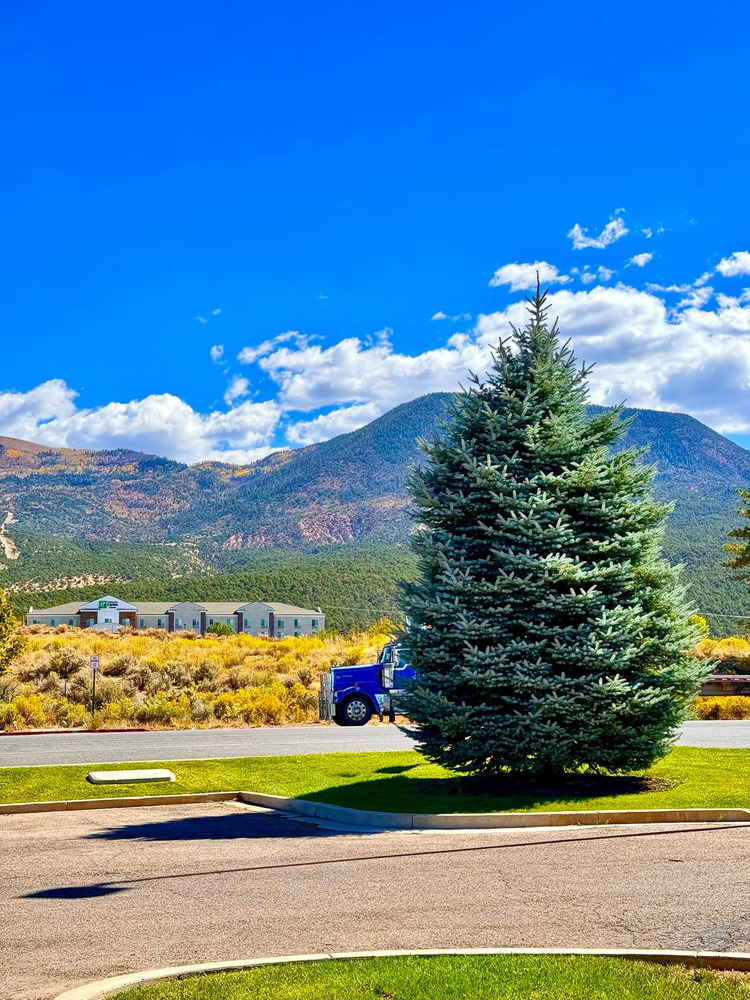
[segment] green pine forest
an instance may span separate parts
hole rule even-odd
[[[397,582],[416,572],[407,537],[413,526],[406,486],[409,469],[419,457],[416,438],[433,436],[442,420],[448,395],[435,393],[401,405],[361,429],[306,448],[278,453],[248,467],[208,462],[192,466],[131,451],[78,451],[48,448],[0,437],[0,526],[0,581],[18,612],[112,592],[128,600],[268,598],[324,608],[331,628],[347,629],[397,614]],[[687,415],[635,409],[624,444],[649,449],[645,460],[657,463],[656,494],[676,503],[667,525],[664,549],[670,560],[685,563],[692,598],[717,635],[736,632],[748,605],[747,586],[724,566],[726,531],[740,525],[738,488],[750,485],[750,453]]]

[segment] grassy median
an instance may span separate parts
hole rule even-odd
[[[0,802],[21,802],[235,790],[248,790],[311,799],[363,809],[405,812],[549,811],[654,808],[713,808],[750,807],[750,749],[708,749],[678,747],[650,770],[639,775],[607,778],[587,777],[573,778],[559,787],[479,782],[449,773],[440,766],[429,764],[415,751],[242,758],[193,761],[161,761],[118,765],[104,764],[0,768]],[[119,786],[91,786],[84,778],[91,769],[140,768],[148,766],[167,767],[175,773],[178,782]]]
[[[207,975],[135,988],[117,995],[116,1000],[259,1000],[270,996],[277,1000],[304,1000],[324,997],[328,1000],[421,1000],[479,998],[483,1000],[619,1000],[733,1000],[749,996],[750,977],[588,956],[502,956],[447,956],[365,959],[278,965],[237,972]]]

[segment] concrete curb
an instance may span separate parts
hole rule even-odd
[[[170,794],[0,804],[0,815],[61,811],[187,804],[216,801],[238,801],[296,815],[368,829],[387,830],[457,830],[579,826],[598,826],[638,824],[701,823],[733,822],[750,824],[750,809],[683,809],[492,813],[416,814],[370,811],[307,800],[247,791]]]
[[[425,957],[443,955],[520,955],[609,957],[667,965],[677,964],[721,971],[750,971],[750,953],[734,953],[624,949],[526,948],[476,948],[472,949],[438,949],[329,953],[240,960],[161,968],[112,977],[71,989],[57,996],[54,1000],[96,1000],[143,983],[225,971],[232,971],[277,964],[384,957]]]

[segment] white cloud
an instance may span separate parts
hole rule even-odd
[[[653,234],[653,230],[649,227],[641,229],[641,233],[645,235],[647,239],[651,238]]]
[[[575,268],[571,268],[571,273],[578,275],[581,282],[587,285],[594,283],[598,280],[605,283],[611,279],[616,272],[602,265],[598,267],[595,271],[590,270],[589,265],[585,265],[582,270]]]
[[[250,384],[248,379],[234,374],[224,394],[224,400],[227,405],[233,404],[236,400],[244,397],[248,395],[250,390]]]
[[[338,408],[308,421],[299,421],[290,425],[287,429],[287,439],[294,444],[307,445],[326,440],[337,435],[350,432],[374,420],[389,408],[378,402],[371,402]]]
[[[194,318],[200,323],[203,324],[207,323],[207,318],[200,315],[198,315]]]
[[[741,275],[750,275],[750,252],[746,251],[738,251],[723,259],[717,265],[716,270],[725,277],[729,277]]]
[[[655,283],[647,283],[646,286],[647,290],[653,292],[679,293],[684,294],[690,291],[693,286],[690,284],[681,284],[663,285]]]
[[[216,344],[212,346],[210,350],[210,355],[211,359],[214,363],[218,363],[222,360],[224,353],[224,346]]]
[[[305,347],[309,339],[297,331],[288,331],[268,339],[258,345],[243,347],[236,358],[243,364],[250,364],[271,353],[278,345],[290,341],[294,341],[298,347]]]
[[[511,263],[497,269],[489,283],[493,287],[509,284],[511,291],[523,290],[536,288],[538,274],[539,280],[543,285],[562,284],[571,281],[570,276],[559,274],[557,267],[544,261],[537,261],[533,263]]]
[[[518,300],[502,311],[479,316],[472,329],[447,336],[442,346],[415,355],[393,346],[388,328],[366,339],[350,337],[325,347],[292,330],[241,352],[241,361],[257,363],[273,389],[272,398],[260,403],[247,399],[251,380],[235,375],[226,391],[227,410],[202,413],[169,393],[88,409],[79,406],[76,392],[61,380],[50,380],[26,392],[0,392],[0,433],[58,446],[98,448],[131,447],[191,462],[207,459],[247,462],[268,453],[283,430],[290,445],[310,444],[356,428],[398,404],[428,392],[455,390],[470,370],[483,374],[489,365],[491,348],[508,335],[508,323],[524,324],[526,303]],[[613,272],[602,267],[576,272],[586,287],[558,289],[549,296],[550,315],[558,316],[563,337],[570,338],[580,360],[595,364],[590,382],[593,401],[612,404],[624,399],[632,406],[689,412],[721,432],[750,432],[750,288],[735,295],[715,294],[711,285],[647,285],[645,290],[624,284],[604,285]],[[213,345],[212,359],[223,360],[223,345]],[[675,292],[679,297],[675,306],[664,300]]]
[[[227,412],[198,413],[180,398],[168,393],[154,395],[124,403],[114,402],[92,409],[78,409],[75,404],[76,393],[60,380],[51,380],[25,393],[0,392],[0,433],[58,447],[101,449],[130,448],[190,462],[205,460],[248,462],[259,458],[271,451],[270,441],[282,412],[275,401],[259,403],[245,402]]]
[[[643,252],[633,256],[628,260],[629,265],[633,265],[639,267],[643,267],[653,259],[653,253]]]
[[[219,308],[217,308],[212,311],[212,315],[214,315],[215,316],[220,314],[221,313],[221,309]]]
[[[629,232],[621,216],[617,216],[609,221],[601,232],[598,237],[587,237],[588,230],[582,228],[577,222],[567,235],[572,240],[574,249],[595,248],[602,249],[624,236]]]
[[[439,321],[448,319],[454,322],[471,319],[471,314],[467,312],[460,313],[452,315],[449,315],[442,311],[438,311],[431,317],[431,321]]]

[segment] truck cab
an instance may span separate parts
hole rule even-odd
[[[344,666],[334,666],[328,673],[321,676],[319,703],[319,715],[322,720],[329,720],[341,726],[361,726],[367,724],[375,713],[382,719],[386,713],[392,722],[397,710],[396,700],[406,680],[414,676],[414,670],[404,662],[397,643],[388,643],[381,649],[376,663],[368,665]]]

